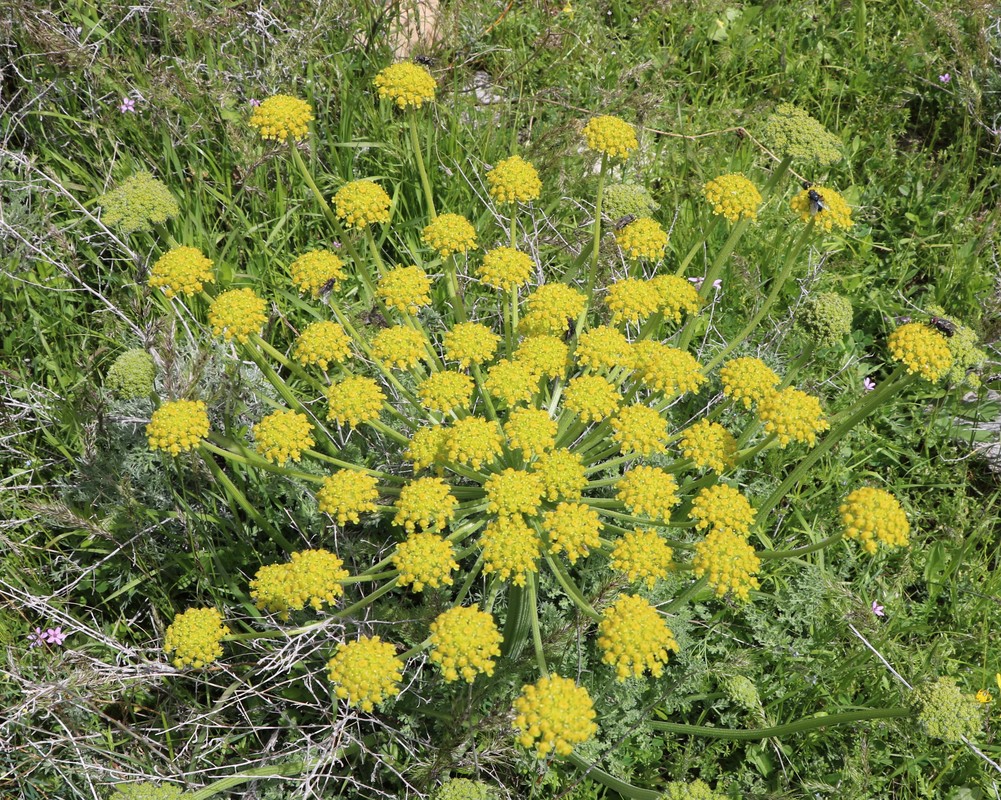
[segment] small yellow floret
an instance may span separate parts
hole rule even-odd
[[[357,376],[350,376],[327,388],[328,411],[327,418],[347,427],[356,427],[366,422],[370,422],[377,419],[386,399],[385,393],[374,379]]]
[[[356,524],[360,523],[360,514],[379,510],[376,503],[379,494],[377,479],[373,476],[359,470],[339,470],[326,477],[317,493],[318,508],[322,512],[328,514],[337,520],[338,524],[343,525],[350,521]]]
[[[626,158],[639,146],[634,127],[620,118],[608,115],[602,115],[590,119],[583,129],[583,134],[589,148],[613,158]]]
[[[407,539],[398,545],[392,557],[393,564],[399,571],[398,583],[402,586],[411,585],[414,592],[422,592],[425,587],[436,588],[454,583],[451,573],[459,568],[453,546],[449,541],[434,533],[428,532],[415,532],[408,535]]]
[[[200,401],[178,400],[165,403],[152,414],[151,420],[146,429],[149,445],[152,450],[163,450],[175,456],[182,452],[196,449],[202,440],[208,435],[210,426],[205,402]]]
[[[214,608],[191,608],[181,614],[177,614],[165,634],[164,649],[168,654],[174,653],[172,664],[179,669],[189,666],[199,668],[216,661],[223,653],[221,643],[222,638],[230,633],[230,629],[223,622],[223,615]]]
[[[598,647],[603,651],[603,662],[615,667],[617,680],[621,682],[631,677],[639,678],[647,671],[654,677],[660,677],[669,657],[669,651],[677,651],[679,647],[664,619],[648,601],[637,595],[623,595],[606,611],[599,625]]]
[[[462,215],[450,213],[440,215],[424,228],[422,232],[422,241],[437,252],[442,258],[446,258],[455,253],[463,253],[477,249],[476,233],[471,223]]]
[[[243,344],[251,335],[259,334],[267,319],[266,302],[257,296],[251,288],[244,288],[227,291],[219,295],[211,304],[208,311],[208,321],[215,335],[221,336],[227,341],[234,339]]]
[[[282,466],[289,460],[299,461],[303,450],[311,448],[315,442],[312,432],[312,425],[306,415],[290,410],[278,410],[263,418],[253,429],[256,450],[267,460]]]
[[[425,103],[434,101],[437,85],[435,79],[425,67],[411,62],[402,62],[385,67],[375,77],[374,84],[380,97],[391,100],[399,109],[419,108]]]
[[[361,638],[356,641],[339,644],[335,654],[327,663],[329,680],[336,685],[335,694],[352,706],[357,707],[366,712],[372,712],[375,706],[394,696],[398,691],[402,676],[402,663],[396,656],[396,647],[388,642],[383,642],[379,636]]]
[[[948,373],[953,361],[947,338],[929,326],[921,323],[909,323],[899,327],[890,335],[887,344],[893,358],[906,366],[908,374],[917,374],[932,382],[936,382],[944,375]]]
[[[552,755],[565,758],[571,754],[575,745],[585,742],[594,736],[598,729],[594,721],[595,713],[590,696],[584,687],[577,687],[572,680],[554,674],[540,679],[534,684],[524,686],[521,694],[514,702],[515,719],[513,724],[520,732],[518,739],[524,748],[534,748],[539,759]]]
[[[500,162],[486,174],[490,194],[497,203],[527,203],[538,198],[541,191],[541,182],[537,171],[532,164],[515,155]]]
[[[249,121],[251,126],[256,128],[263,139],[284,140],[288,138],[301,139],[308,134],[308,125],[314,118],[311,106],[305,101],[288,95],[278,94],[264,100],[254,110]]]
[[[205,284],[214,282],[214,277],[212,273],[213,261],[209,259],[197,248],[184,246],[175,246],[157,260],[152,267],[149,279],[149,286],[161,287],[166,297],[171,298],[178,294],[189,295],[200,292]]]
[[[430,660],[441,667],[446,682],[458,681],[460,677],[468,683],[472,683],[478,674],[494,675],[495,660],[501,656],[500,646],[503,639],[491,614],[472,607],[453,607],[439,615],[430,627]]]
[[[889,547],[904,547],[908,545],[910,526],[904,511],[895,497],[886,491],[871,487],[863,487],[849,494],[839,508],[842,523],[847,537],[858,540],[867,553],[874,555],[880,542]]]

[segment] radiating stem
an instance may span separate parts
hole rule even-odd
[[[437,216],[430,180],[426,168],[418,134],[416,114],[415,110],[409,110],[407,114],[411,145],[415,156],[425,197],[428,207],[430,217],[433,221]]]

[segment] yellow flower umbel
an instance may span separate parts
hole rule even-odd
[[[380,97],[391,100],[399,109],[419,108],[425,103],[429,103],[434,100],[437,85],[435,79],[423,66],[410,62],[401,62],[384,68],[375,77],[374,84]]]
[[[430,427],[420,428],[412,435],[410,443],[405,453],[405,458],[412,463],[414,474],[425,468],[434,465],[441,466],[447,457],[446,446],[450,430],[442,426],[435,425]]]
[[[552,502],[562,499],[567,500],[579,499],[588,482],[580,455],[564,448],[559,448],[541,455],[532,465],[533,471],[543,483],[543,493],[546,499]]]
[[[677,493],[678,487],[676,479],[670,474],[659,468],[643,465],[638,465],[627,472],[615,485],[617,499],[621,501],[632,515],[649,517],[653,520],[669,522],[672,510],[680,501]]]
[[[264,100],[255,109],[250,119],[250,125],[256,128],[264,139],[283,140],[288,138],[301,139],[308,134],[308,125],[314,118],[310,104],[300,99],[282,94],[278,94]]]
[[[665,578],[673,566],[673,551],[656,531],[647,529],[635,529],[622,535],[613,548],[611,556],[611,566],[613,570],[624,573],[630,582],[643,581],[651,589],[657,580]]]
[[[905,513],[897,500],[892,494],[880,489],[869,487],[864,487],[850,493],[838,508],[846,537],[858,540],[864,550],[870,554],[876,554],[878,542],[890,547],[903,547],[908,545],[910,526]]]
[[[457,501],[450,491],[450,486],[439,477],[427,477],[416,479],[401,488],[399,496],[395,504],[396,514],[392,522],[397,526],[403,526],[408,533],[414,532],[418,526],[426,529],[446,527],[454,516]]]
[[[153,225],[160,225],[180,214],[180,208],[167,186],[148,172],[143,171],[126,178],[118,188],[100,197],[98,201],[102,207],[102,222],[111,227],[118,227],[124,234],[136,231],[150,231]]]
[[[457,681],[460,677],[468,683],[472,683],[478,674],[494,675],[495,659],[501,656],[500,645],[503,639],[491,614],[472,607],[458,607],[450,609],[439,615],[430,627],[430,660],[440,666],[446,683]]]
[[[921,323],[908,323],[899,327],[891,333],[887,343],[892,357],[903,364],[909,374],[917,374],[932,382],[936,382],[949,371],[952,364],[952,355],[945,337],[929,326]]]
[[[548,335],[532,335],[522,340],[514,354],[514,360],[526,365],[532,372],[544,378],[556,378],[563,377],[569,361],[569,348],[561,339]]]
[[[267,460],[282,466],[289,460],[300,461],[302,450],[311,448],[315,442],[312,433],[312,425],[306,415],[290,410],[278,410],[267,416],[254,426],[255,450]]]
[[[451,574],[460,567],[454,559],[454,548],[449,541],[433,533],[427,532],[416,532],[410,534],[404,542],[400,543],[392,557],[393,564],[399,571],[398,583],[402,586],[411,585],[414,592],[422,592],[425,587],[436,588],[454,583]]]
[[[508,468],[500,472],[492,474],[486,479],[483,485],[488,500],[487,509],[501,517],[519,514],[534,515],[541,503],[542,492],[544,488],[542,482],[536,474]]]
[[[200,401],[178,400],[165,403],[152,414],[151,420],[146,429],[150,449],[167,451],[176,457],[180,452],[194,450],[208,434],[210,426],[205,402]]]
[[[780,381],[778,375],[759,359],[752,357],[741,357],[728,362],[719,370],[723,386],[723,394],[730,399],[742,402],[745,408],[749,409],[755,403],[759,403],[766,397],[774,393]]]
[[[335,254],[328,250],[322,249],[306,253],[296,259],[290,266],[289,270],[293,284],[304,294],[309,293],[315,298],[319,298],[323,292],[338,288],[346,276],[344,269],[344,262]]]
[[[222,638],[229,634],[230,630],[223,622],[223,618],[220,612],[214,608],[192,608],[181,614],[177,614],[165,634],[164,649],[168,655],[174,653],[172,664],[178,668],[190,667],[199,668],[216,661],[223,653],[221,643]]]
[[[484,561],[484,572],[488,574],[496,572],[500,580],[505,581],[510,579],[513,586],[524,586],[529,573],[537,572],[537,562],[540,552],[541,543],[537,534],[533,529],[526,525],[521,515],[498,518],[488,523],[480,537],[480,545]]]
[[[527,203],[538,198],[541,191],[541,182],[537,171],[532,164],[515,155],[500,162],[485,175],[491,197],[498,203]]]
[[[662,275],[653,278],[650,282],[660,294],[660,305],[659,310],[666,320],[670,319],[679,324],[683,313],[693,314],[698,312],[701,305],[697,290],[691,282],[679,276],[671,275]]]
[[[502,359],[490,369],[484,382],[487,390],[491,395],[503,401],[509,406],[513,406],[519,403],[530,401],[538,388],[540,377],[529,365],[523,362]]]
[[[586,306],[587,300],[583,292],[561,283],[549,283],[541,286],[526,299],[527,313],[522,322],[522,333],[529,335],[547,334],[561,337],[569,331],[570,324],[578,318]]]
[[[332,606],[344,591],[340,582],[347,578],[349,574],[343,567],[343,562],[336,554],[324,549],[315,549],[292,553],[290,563],[269,565],[260,568],[250,583],[251,597],[259,609],[277,613],[281,619],[288,619],[290,612],[303,610],[308,603],[315,611],[321,611],[325,605]]]
[[[303,330],[296,341],[293,351],[293,359],[304,365],[317,365],[325,371],[331,362],[342,363],[351,356],[351,339],[339,324],[329,321],[313,322]]]
[[[208,310],[208,321],[215,335],[223,337],[227,341],[235,340],[240,343],[245,342],[251,335],[259,334],[267,319],[265,301],[257,296],[250,287],[226,291],[215,298]]]
[[[737,451],[737,440],[722,425],[703,419],[697,422],[684,431],[680,444],[683,456],[692,460],[696,467],[722,473],[734,465]]]
[[[478,323],[467,322],[456,324],[443,335],[442,343],[448,359],[459,362],[462,367],[467,368],[473,365],[481,365],[492,359],[500,342],[500,337],[484,325]]]
[[[389,223],[390,217],[391,197],[374,181],[362,179],[347,183],[337,191],[333,198],[336,214],[345,224],[346,228],[363,228],[374,223]]]
[[[447,431],[447,436],[443,446],[447,459],[451,462],[478,470],[485,464],[489,466],[502,453],[502,435],[497,423],[477,416],[469,416],[455,422]]]
[[[437,252],[443,259],[451,255],[477,249],[476,233],[471,223],[462,215],[450,213],[440,215],[424,228],[422,232],[422,241]]]
[[[661,304],[660,294],[650,281],[631,278],[626,278],[607,287],[606,303],[612,314],[612,321],[618,324],[629,323],[636,324],[657,312]]]
[[[619,367],[630,368],[633,364],[633,353],[632,346],[626,337],[617,329],[607,326],[598,326],[585,331],[579,335],[575,355],[578,363],[583,367],[598,370],[611,370]]]
[[[708,576],[708,583],[714,589],[717,596],[722,597],[730,590],[741,601],[749,601],[749,591],[759,588],[760,584],[755,576],[760,568],[760,561],[753,549],[741,535],[722,529],[711,531],[703,541],[696,543],[692,564],[695,577]]]
[[[148,281],[150,286],[162,288],[166,297],[171,298],[178,294],[190,295],[201,291],[206,283],[215,282],[212,273],[213,261],[209,259],[197,248],[184,246],[177,246],[172,248],[154,263]]]
[[[511,411],[504,425],[504,432],[512,449],[520,450],[526,459],[540,455],[554,447],[558,425],[544,409],[516,408]]]
[[[993,700],[993,697],[989,690],[983,689],[979,689],[975,696],[976,701],[981,704],[984,705],[990,704]]]
[[[776,435],[781,447],[785,447],[793,440],[813,447],[816,443],[816,435],[831,428],[818,399],[795,388],[789,387],[779,392],[773,392],[759,402],[758,413],[767,433]]]
[[[376,294],[389,307],[403,313],[415,314],[420,308],[431,304],[430,290],[431,282],[424,270],[418,266],[393,268],[379,279]]]
[[[921,727],[928,736],[948,742],[960,743],[964,737],[968,739],[976,738],[981,730],[983,722],[982,710],[975,697],[962,692],[953,679],[943,677],[915,688],[910,699],[910,704],[917,713],[917,719]]]
[[[538,758],[545,758],[552,754],[559,757],[565,757],[571,754],[575,745],[583,743],[595,735],[598,729],[594,721],[595,713],[590,696],[584,687],[577,687],[572,680],[555,674],[539,679],[535,684],[524,686],[521,694],[514,702],[515,719],[513,724],[520,732],[518,739],[524,748],[535,748]]]
[[[379,636],[361,638],[356,641],[339,644],[335,654],[327,663],[329,681],[335,684],[337,697],[346,701],[350,706],[357,707],[366,712],[372,712],[375,706],[396,695],[402,676],[402,663],[396,656],[396,647],[391,643],[382,641]]]
[[[327,388],[327,398],[329,406],[327,418],[347,427],[356,427],[364,423],[376,420],[386,399],[384,392],[375,380],[367,377],[350,376]]]
[[[663,257],[668,241],[668,235],[657,222],[649,218],[640,218],[626,225],[614,234],[619,246],[628,258],[633,260],[644,259],[652,261],[658,261]]]
[[[827,130],[823,125],[804,111],[789,103],[781,103],[764,123],[760,135],[767,146],[774,152],[797,160],[814,161],[823,166],[828,166],[841,160],[841,141]]]
[[[622,682],[631,677],[640,678],[646,670],[654,677],[660,677],[668,660],[670,650],[677,651],[679,647],[664,619],[648,601],[637,595],[623,595],[604,614],[599,626],[599,636],[597,642],[603,653],[602,662],[615,667],[618,682]]]
[[[576,414],[584,423],[601,422],[616,412],[622,400],[622,396],[611,382],[597,375],[581,375],[570,380],[565,391],[563,404],[566,409]]]
[[[744,495],[736,489],[725,484],[717,484],[700,490],[692,503],[691,516],[696,523],[695,529],[727,532],[746,539],[755,520],[756,511]]]
[[[466,374],[452,371],[440,371],[432,374],[418,385],[417,392],[419,398],[426,408],[445,414],[455,409],[468,407],[472,394],[474,386],[473,380]]]
[[[841,195],[833,189],[816,185],[808,189],[804,189],[794,196],[790,204],[792,211],[800,216],[802,222],[808,222],[812,219],[817,227],[829,232],[835,227],[847,230],[852,226],[851,209]],[[819,204],[811,200],[811,193],[815,193],[820,199]]]
[[[632,405],[621,409],[612,419],[613,439],[620,445],[622,453],[635,453],[646,456],[664,451],[668,434],[667,423],[656,410],[644,405]]]
[[[555,509],[544,514],[541,523],[550,543],[550,552],[554,554],[565,552],[570,563],[575,564],[578,558],[587,556],[590,550],[600,547],[600,533],[603,527],[598,512],[583,504],[576,503],[560,502]]]
[[[360,522],[360,514],[377,511],[378,487],[376,478],[364,472],[353,470],[340,470],[326,477],[316,495],[319,510],[337,520],[338,524],[343,525],[350,521],[356,524]]]
[[[484,253],[483,261],[477,271],[479,277],[487,286],[509,292],[529,282],[536,265],[529,255],[510,247],[500,246]]]
[[[613,158],[626,158],[639,146],[634,127],[618,117],[603,115],[592,118],[584,127],[582,132],[589,149],[594,150]]]
[[[685,351],[649,340],[644,340],[633,344],[634,358],[634,380],[638,380],[643,387],[661,392],[666,397],[671,397],[688,392],[696,391],[706,380],[701,371],[701,366],[693,356]]]
[[[731,222],[736,222],[742,218],[753,220],[757,218],[757,211],[762,201],[762,196],[752,182],[739,172],[721,176],[706,183],[704,187],[704,195],[711,206],[715,215],[722,215]]]
[[[381,329],[372,340],[371,350],[373,357],[381,361],[390,368],[403,369],[408,369],[415,366],[420,362],[428,358],[424,337],[421,331],[404,325],[397,325]]]

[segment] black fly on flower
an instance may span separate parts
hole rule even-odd
[[[816,214],[826,210],[825,202],[821,194],[813,189],[808,190],[808,198],[810,202],[810,210],[812,214]]]

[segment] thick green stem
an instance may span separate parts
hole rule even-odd
[[[536,572],[528,576],[526,583],[528,591],[529,609],[533,643],[537,667],[543,676],[548,675],[548,669],[545,659],[538,610],[538,599],[537,594],[538,576]]]
[[[602,211],[604,187],[608,165],[608,159],[607,155],[602,155],[595,204],[595,216],[592,227],[592,244],[590,252],[585,294],[586,302],[576,323],[576,330],[578,334],[586,329],[587,316],[592,300],[598,269],[602,223]]]
[[[430,180],[426,168],[418,134],[416,112],[412,110],[407,113],[408,124],[411,144],[417,164],[423,189],[429,212],[429,216],[433,220],[437,217]]]
[[[693,735],[721,739],[745,741],[755,741],[775,737],[781,737],[832,726],[871,720],[910,717],[914,712],[908,707],[894,707],[892,708],[863,710],[803,719],[788,724],[757,729],[740,729],[720,728],[665,722],[652,720],[648,723],[652,729],[668,733]]]
[[[824,549],[840,540],[843,536],[843,530],[816,542],[796,548],[785,550],[774,550],[758,551],[756,554],[761,561],[784,558],[797,557]]]
[[[565,568],[549,551],[548,541],[543,553],[551,571],[567,595],[578,609],[593,621],[600,622],[603,617],[587,601],[580,590],[566,572]],[[536,529],[542,537],[543,533],[537,524]]]

